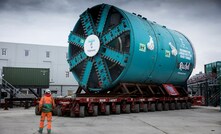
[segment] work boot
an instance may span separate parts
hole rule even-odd
[[[47,134],[51,134],[51,129],[47,129]]]
[[[43,132],[43,128],[39,128],[38,132],[40,133],[38,134],[42,134]]]

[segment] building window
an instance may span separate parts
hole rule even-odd
[[[2,55],[7,55],[7,49],[6,48],[2,48]]]
[[[51,90],[51,94],[57,94],[58,91],[54,90]],[[45,89],[44,92],[45,94]]]
[[[65,74],[66,78],[70,77],[69,76],[69,71],[66,71]]]
[[[29,56],[29,50],[25,50],[25,56]]]
[[[57,91],[55,90],[53,90],[52,89],[51,94],[57,94]]]
[[[50,56],[50,51],[46,51],[46,58],[49,58]]]

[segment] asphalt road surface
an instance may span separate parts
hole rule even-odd
[[[103,116],[91,117],[79,118],[61,117],[53,116],[52,129],[52,134],[221,134],[221,113],[218,108],[208,107],[193,107],[193,109],[182,110],[142,113],[144,112],[136,113],[115,115]],[[34,113],[34,107],[26,110],[22,108],[14,108],[6,111],[2,109],[0,111],[0,134],[38,134],[37,130],[39,125],[40,116],[36,116]],[[43,133],[46,134],[46,126]]]

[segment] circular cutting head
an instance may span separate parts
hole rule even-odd
[[[91,91],[99,91],[104,90],[117,84],[119,79],[122,75],[128,61],[130,48],[130,30],[128,21],[122,13],[115,7],[106,4],[102,4],[86,10],[83,14],[80,15],[80,18],[74,28],[71,32],[69,36],[69,54],[68,61],[70,66],[70,70],[72,71],[80,86]]]

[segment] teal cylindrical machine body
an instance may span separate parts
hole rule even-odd
[[[191,74],[195,64],[195,56],[193,47],[188,39],[182,34],[174,30],[171,30],[154,22],[148,20],[140,15],[135,15],[110,5],[103,4],[87,9],[82,15],[81,13],[80,18],[75,27],[69,36],[69,57],[68,62],[70,65],[70,69],[81,86],[92,92],[95,91],[105,91],[118,84],[124,82],[157,84],[170,83],[176,85],[184,85]]]

